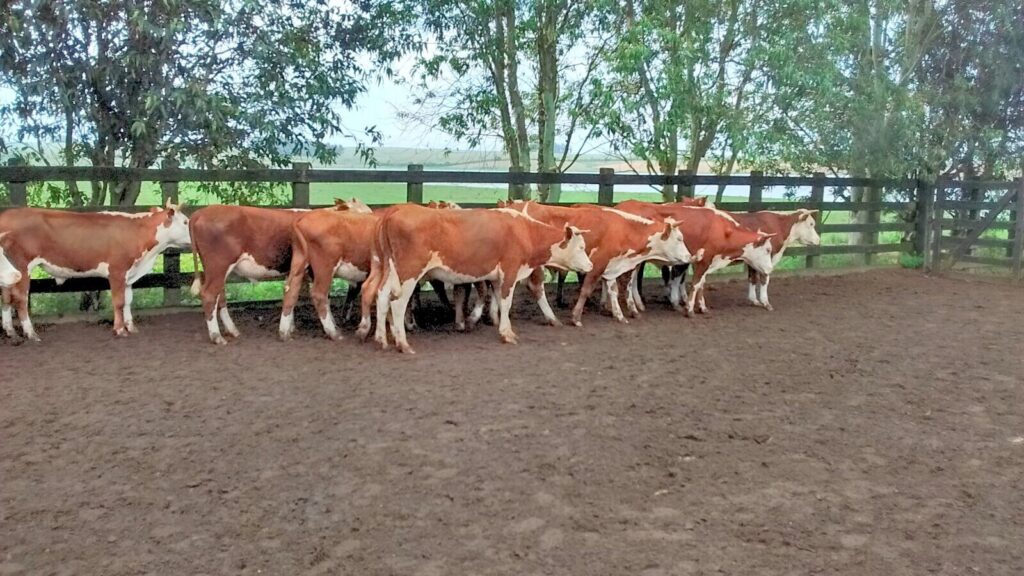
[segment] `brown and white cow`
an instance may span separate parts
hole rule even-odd
[[[728,213],[712,208],[649,203],[635,200],[628,200],[616,206],[624,211],[649,217],[674,218],[679,224],[691,253],[700,255],[693,260],[693,288],[688,296],[685,311],[688,316],[692,316],[695,310],[706,313],[707,307],[703,295],[703,289],[708,274],[725,267],[737,260],[742,260],[759,272],[770,275],[774,266],[771,259],[773,234],[768,234],[744,227]],[[627,301],[631,312],[644,309],[637,288],[638,272],[634,272],[630,280]],[[675,309],[682,310],[681,301],[682,277],[674,276],[670,285],[670,301]]]
[[[318,211],[307,213],[292,224],[292,248],[291,267],[286,285],[278,335],[284,340],[289,339],[294,331],[293,313],[307,268],[311,271],[313,278],[310,295],[325,332],[332,339],[341,339],[330,308],[329,295],[332,280],[340,277],[349,283],[349,292],[354,294],[354,287],[362,283],[369,273],[374,234],[380,215],[358,210],[350,210],[347,204],[338,204],[336,211]],[[368,313],[361,321],[361,325],[370,321]]]
[[[132,284],[151,271],[158,257],[169,248],[185,248],[189,246],[189,220],[178,207],[169,203],[162,209],[154,208],[149,212],[135,214],[119,212],[82,213],[36,208],[11,209],[0,214],[0,248],[19,276],[17,280],[3,289],[2,326],[8,336],[15,338],[12,309],[16,307],[24,336],[31,340],[39,340],[30,320],[28,301],[31,273],[34,268],[40,267],[60,283],[70,278],[100,277],[109,279],[114,316],[113,332],[120,337],[136,331],[131,310],[133,297]]]
[[[199,209],[191,216],[190,227],[194,256],[202,262],[203,272],[197,270],[191,293],[200,297],[210,340],[217,344],[226,344],[218,322],[218,316],[226,331],[235,338],[240,334],[228,312],[226,298],[226,281],[230,274],[254,281],[281,278],[291,269],[292,225],[296,220],[311,211],[222,205],[213,205]]]
[[[556,304],[560,307],[564,307],[564,285],[568,273],[560,270],[557,275]],[[683,206],[695,206],[704,207],[709,200],[706,196],[695,198],[683,197],[675,204]],[[641,279],[645,264],[641,262],[640,267]],[[582,283],[583,279],[580,275],[576,275],[578,283]],[[607,292],[602,288],[602,302]],[[674,203],[667,203],[671,205]]]
[[[600,282],[609,295],[608,303],[613,316],[620,322],[627,322],[619,306],[617,277],[630,272],[647,259],[679,264],[690,263],[692,256],[684,241],[684,236],[673,219],[649,218],[607,207],[583,204],[570,207],[546,205],[534,202],[517,202],[506,205],[543,222],[556,226],[571,225],[582,229],[594,270],[586,274],[581,285],[579,297],[573,309],[573,323],[578,326],[582,325],[582,315],[588,298]],[[553,316],[545,298],[537,300],[544,315],[551,320]],[[539,283],[543,291],[542,276]],[[544,274],[541,269],[536,274]]]
[[[818,210],[800,209],[795,211],[782,212],[774,211],[762,211],[747,213],[730,213],[742,226],[775,235],[772,244],[772,265],[777,265],[788,247],[798,245],[812,246],[820,244],[820,237],[817,231],[814,215]],[[756,270],[748,266],[748,299],[751,304],[763,307],[770,312],[773,308],[768,299],[768,287],[770,275]]]
[[[435,210],[417,206],[403,206],[381,220],[374,248],[375,264],[367,285],[377,289],[377,316],[376,339],[383,347],[387,348],[386,321],[389,306],[393,320],[403,317],[414,287],[423,278],[434,278],[457,285],[491,280],[499,297],[499,334],[503,342],[515,343],[517,338],[511,327],[509,312],[516,285],[543,266],[589,272],[593,266],[585,250],[585,242],[580,231],[570,226],[556,227],[548,225],[518,211],[505,209]],[[401,351],[411,353],[402,321],[392,321],[392,336]]]

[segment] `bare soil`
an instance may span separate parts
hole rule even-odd
[[[1024,289],[1019,285],[973,282],[892,270],[830,277],[780,278],[772,282],[773,314],[745,305],[745,285],[725,283],[709,294],[713,315],[689,320],[667,309],[654,282],[647,286],[652,311],[625,327],[589,310],[583,328],[541,326],[532,303],[519,302],[514,321],[521,345],[501,345],[491,326],[463,335],[441,326],[411,335],[417,356],[381,352],[350,337],[337,344],[324,339],[312,317],[302,317],[296,341],[278,343],[274,310],[235,311],[243,338],[223,348],[209,344],[199,312],[140,318],[141,334],[120,341],[95,322],[41,327],[42,345],[0,343],[0,574],[581,574],[1024,574]]]

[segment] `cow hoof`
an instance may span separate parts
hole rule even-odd
[[[293,336],[290,332],[285,333],[280,331],[278,336],[280,341],[285,342],[291,341]]]
[[[138,333],[138,329],[132,324],[133,325],[128,325],[126,328],[128,333],[131,334],[136,334]]]
[[[327,338],[335,342],[338,342],[343,340],[343,336],[340,334],[337,333],[333,334],[327,334]]]
[[[693,318],[695,315],[693,310],[687,309],[683,311],[684,316],[688,318]]]
[[[629,320],[624,317],[619,317],[615,319],[622,324],[629,324]]]
[[[551,318],[553,319],[548,319],[548,324],[553,327],[559,327],[563,325],[561,321],[556,318]]]
[[[130,334],[126,328],[121,328],[119,329],[115,329],[113,334],[117,337],[126,337]]]
[[[515,345],[518,344],[518,339],[516,335],[513,334],[509,335],[501,335],[501,341],[506,344],[511,344]]]
[[[223,337],[218,335],[217,337],[211,339],[213,343],[219,346],[223,346],[227,345],[227,341]]]
[[[456,324],[455,326],[455,330],[459,332],[465,332],[466,330],[466,326],[463,322],[463,324]]]
[[[770,312],[775,310],[774,309],[773,306],[769,303],[765,302],[762,306],[765,310]]]
[[[581,320],[573,319],[572,324],[576,327],[581,327],[583,326]]]
[[[415,355],[415,352],[410,346],[406,345],[407,346],[403,346],[399,347],[399,352],[403,354],[411,355]]]

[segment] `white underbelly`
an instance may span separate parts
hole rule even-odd
[[[284,274],[273,269],[264,266],[260,264],[249,254],[245,252],[232,266],[228,273],[253,281],[264,280],[283,277]]]
[[[352,264],[343,260],[339,260],[334,270],[334,276],[350,282],[363,282],[367,277],[369,273]]]
[[[42,258],[35,258],[29,264],[28,271],[38,267],[54,278],[57,284],[62,284],[66,279],[77,278],[96,277],[109,278],[109,264],[105,262],[101,262],[94,268],[87,270],[76,270],[56,265]]]

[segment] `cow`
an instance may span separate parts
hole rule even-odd
[[[158,257],[169,248],[184,249],[190,245],[189,220],[179,207],[168,202],[165,206],[141,213],[110,212],[84,213],[37,208],[10,209],[0,214],[0,246],[6,259],[15,269],[18,279],[9,285],[4,280],[2,315],[2,329],[11,338],[17,337],[14,327],[12,309],[16,307],[24,336],[33,341],[39,340],[29,317],[29,292],[32,270],[39,266],[60,284],[70,278],[95,277],[107,278],[110,286],[114,317],[113,331],[116,336],[126,336],[137,331],[132,316],[133,284],[152,269]]]
[[[649,203],[635,200],[628,200],[617,205],[620,210],[648,217],[674,218],[678,221],[691,253],[699,254],[693,261],[693,288],[688,295],[685,309],[681,305],[681,277],[674,276],[670,285],[670,300],[674,309],[684,311],[687,316],[693,316],[695,310],[705,314],[708,310],[702,291],[708,274],[725,267],[737,260],[742,260],[760,273],[770,274],[774,267],[771,256],[773,234],[752,230],[742,226],[732,215],[714,208]],[[637,287],[639,271],[635,270],[628,282],[627,304],[631,313],[636,314],[644,309]]]
[[[0,288],[9,287],[19,282],[22,276],[15,266],[5,257],[2,245],[3,236],[7,233],[0,233]]]
[[[564,307],[564,286],[568,273],[560,270],[557,274],[556,305],[559,307]],[[677,204],[683,206],[694,206],[703,207],[707,205],[708,197],[704,196],[698,198],[684,197],[680,198]],[[583,278],[577,274],[577,282],[582,284]],[[640,273],[642,276],[645,264],[641,263]],[[602,296],[607,292],[602,289]],[[638,285],[638,288],[642,288],[642,285]]]
[[[227,342],[221,333],[218,318],[229,335],[236,338],[240,335],[228,311],[225,290],[227,278],[231,274],[253,281],[281,278],[290,271],[292,224],[310,210],[277,209],[243,206],[212,205],[198,209],[192,216],[190,224],[194,258],[202,262],[203,271],[196,266],[196,275],[190,291],[201,299],[210,341],[223,346]]]
[[[341,278],[349,282],[351,295],[355,293],[354,287],[362,283],[369,273],[373,238],[379,216],[375,214],[349,210],[347,205],[339,204],[336,212],[316,211],[304,215],[292,223],[292,253],[290,270],[286,286],[278,334],[282,340],[290,339],[294,329],[293,313],[307,268],[312,272],[313,280],[310,290],[310,295],[324,330],[328,337],[334,340],[342,339],[330,309],[329,293],[333,277]],[[370,321],[368,313],[361,321],[361,325]]]
[[[818,210],[800,209],[795,211],[782,212],[772,211],[762,211],[747,213],[729,213],[743,226],[776,235],[776,241],[772,241],[772,265],[776,266],[783,256],[787,247],[797,245],[814,246],[820,244],[820,237],[816,229],[815,215]],[[762,307],[769,311],[774,310],[768,299],[768,287],[770,275],[756,270],[748,265],[748,300],[753,305]]]
[[[677,264],[690,263],[691,257],[678,226],[673,219],[649,218],[607,207],[584,204],[571,207],[553,206],[528,201],[506,204],[510,208],[518,210],[542,222],[556,226],[573,225],[583,230],[593,268],[583,279],[579,296],[572,312],[573,325],[581,326],[586,301],[600,281],[609,296],[608,303],[613,316],[618,322],[628,323],[619,306],[617,277],[631,271],[644,261],[653,259]],[[545,298],[537,298],[543,314],[551,321],[553,316]],[[543,270],[537,270],[533,283],[539,284],[543,295]]]
[[[403,322],[393,320],[403,317],[414,287],[424,277],[438,279],[455,284],[492,281],[499,301],[498,332],[503,343],[514,343],[518,340],[508,319],[515,286],[543,266],[587,272],[594,267],[585,250],[585,243],[581,231],[568,225],[561,227],[550,226],[518,211],[506,209],[436,210],[416,206],[403,206],[381,220],[374,245],[374,265],[366,284],[377,292],[377,312],[376,341],[387,349],[386,320],[389,306],[392,318],[392,335],[399,350],[406,353],[414,353],[407,340]]]

